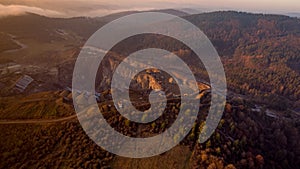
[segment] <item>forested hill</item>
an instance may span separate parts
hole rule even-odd
[[[214,133],[205,143],[199,145],[199,136],[206,131],[205,123],[210,107],[211,96],[208,91],[200,93],[199,111],[196,122],[187,137],[173,150],[152,158],[142,159],[141,165],[135,160],[121,159],[103,150],[89,138],[76,118],[72,103],[72,95],[67,87],[72,85],[73,68],[81,47],[96,30],[113,19],[132,13],[128,12],[116,14],[100,18],[49,18],[33,14],[29,14],[18,16],[0,17],[0,63],[2,67],[0,79],[0,139],[0,157],[1,155],[0,168],[57,168],[61,166],[71,168],[135,168],[170,168],[222,168],[226,169],[245,168],[271,168],[298,169],[300,165],[300,113],[300,19],[285,16],[254,14],[228,11],[188,15],[171,11],[197,25],[210,39],[218,51],[224,65],[229,91],[223,116]],[[166,131],[174,122],[182,105],[178,99],[169,99],[164,114],[152,123],[144,124],[137,124],[121,116],[111,101],[111,90],[104,90],[98,98],[99,108],[109,125],[117,131],[129,137],[141,136],[150,137]],[[193,62],[194,54],[181,44],[176,44],[176,38],[142,35],[126,39],[118,44],[109,52],[101,70],[109,75],[122,56],[145,46],[169,49],[187,62]],[[148,83],[159,88],[159,80],[164,84],[172,84],[170,88],[177,90],[173,78],[166,78],[166,74],[155,70],[136,77],[142,86],[149,88]],[[30,75],[34,80],[22,94],[11,89],[23,75]],[[148,94],[133,90],[129,90],[134,102],[135,97],[147,101]],[[95,96],[87,97],[84,91],[75,98],[88,103]],[[206,75],[200,64],[190,69],[197,75]],[[137,102],[143,110],[149,109],[148,104]],[[110,79],[102,80],[94,82],[111,83]],[[108,136],[103,142],[110,141],[117,146]],[[189,109],[184,112],[185,116],[192,113]],[[178,73],[179,78],[184,79],[184,76]],[[123,72],[125,76],[133,72]],[[175,142],[178,138],[176,134],[173,138]]]
[[[232,56],[236,54],[242,54],[253,55],[261,52],[264,47],[271,49],[275,47],[280,47],[275,42],[291,42],[289,43],[285,43],[286,46],[293,45],[296,47],[296,43],[295,39],[299,40],[300,34],[300,19],[290,17],[281,15],[274,15],[254,14],[241,12],[227,11],[216,12],[193,15],[185,17],[187,19],[198,26],[200,28],[207,34],[214,44],[219,50],[220,55],[225,56]],[[264,50],[263,53],[271,58],[277,54],[272,54],[272,51],[268,50]],[[286,58],[289,50],[285,50],[286,52],[279,55]],[[266,41],[273,42],[262,46],[261,43]],[[300,48],[298,44],[297,48],[298,52]],[[297,51],[295,49],[291,51]]]
[[[212,42],[223,59],[225,66],[228,82],[231,89],[238,93],[254,95],[256,100],[271,103],[274,108],[284,109],[288,106],[287,102],[291,101],[299,106],[300,92],[299,86],[300,86],[300,19],[279,15],[273,15],[255,14],[230,11],[226,12],[216,12],[193,15],[184,17],[202,29]]]
[[[284,109],[291,106],[296,107],[300,107],[300,75],[300,19],[281,15],[268,15],[229,11],[216,12],[191,15],[179,14],[196,25],[205,33],[215,46],[224,63],[228,82],[230,90],[242,94],[251,95],[256,101],[274,104],[274,108]],[[87,18],[83,17],[63,19],[51,18],[44,17],[33,14],[28,14],[20,16],[15,16],[0,18],[0,28],[1,36],[8,36],[5,34],[11,34],[15,35],[21,39],[27,39],[37,41],[39,45],[66,41],[60,34],[67,34],[73,38],[80,39],[81,43],[73,44],[79,48],[92,33],[111,20],[134,12],[115,14],[111,16],[96,18]],[[42,55],[38,54],[37,57]]]

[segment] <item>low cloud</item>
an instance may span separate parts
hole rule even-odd
[[[27,12],[34,13],[50,17],[76,17],[81,16],[98,17],[114,13],[126,11],[141,11],[146,10],[179,7],[184,7],[176,3],[160,1],[160,0],[152,2],[152,0],[141,1],[135,0],[123,0],[110,2],[105,0],[43,0],[28,0],[24,1],[16,0],[0,0],[0,16],[17,15],[23,14]]]
[[[237,10],[268,13],[268,12],[277,13],[297,12],[300,10],[299,5],[299,0],[250,0],[245,0],[242,2],[238,0],[184,0],[124,0],[110,1],[104,0],[0,0],[0,16],[15,15],[19,15],[26,12],[30,12],[51,17],[64,17],[87,16],[101,16],[112,13],[123,11],[151,9],[176,8],[174,9],[190,8],[216,10]]]
[[[156,8],[129,8],[127,9],[121,9],[107,10],[103,9],[105,10],[102,9],[96,10],[87,11],[84,16],[95,17],[104,16],[109,14],[122,12],[127,11],[142,11],[153,10]],[[81,16],[83,15],[79,15],[77,16]]]
[[[97,17],[106,15],[119,12],[128,11],[149,10],[154,9],[152,8],[139,8],[135,7],[129,8],[119,8],[108,6],[95,6],[87,7],[79,6],[66,8],[65,10],[58,8],[55,10],[50,9],[46,9],[39,7],[23,5],[4,5],[0,4],[0,17],[11,16],[22,15],[28,13],[33,13],[49,17],[60,17],[64,18],[69,17],[75,17],[82,16]]]
[[[0,3],[0,17],[10,16],[11,15],[15,16],[16,15],[20,15],[24,14],[28,12],[46,16],[55,17],[62,17],[65,15],[62,13],[57,11],[45,9],[40,8],[36,7],[33,7],[21,5],[1,5]]]

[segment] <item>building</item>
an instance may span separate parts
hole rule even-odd
[[[15,86],[17,90],[20,90],[18,91],[22,92],[27,88],[29,84],[33,82],[34,79],[27,75],[25,75],[18,80],[17,81]]]

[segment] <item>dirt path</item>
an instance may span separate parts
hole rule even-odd
[[[37,124],[54,123],[63,122],[74,119],[77,119],[77,114],[72,115],[67,117],[65,117],[54,119],[34,119],[16,120],[0,120],[0,125],[9,124]],[[181,100],[178,98],[172,98],[174,99],[170,99],[167,101],[173,100],[171,101]],[[42,99],[34,99],[32,100],[28,100],[31,101],[39,101]],[[105,104],[113,104],[110,100],[109,102],[105,102]],[[145,103],[147,104],[139,105],[140,106],[144,106],[149,105],[149,103]],[[159,103],[162,101],[158,101],[154,103]]]
[[[3,52],[5,53],[11,53],[19,51],[27,48],[27,45],[26,45],[22,43],[16,39],[16,36],[9,34],[8,34],[11,38],[11,40],[15,43],[21,47],[17,49],[7,50]]]
[[[55,119],[36,119],[20,120],[0,120],[0,125],[7,124],[38,124],[51,123],[55,123],[68,121],[74,119],[78,118],[77,117],[76,113],[75,115],[73,115],[66,117]]]

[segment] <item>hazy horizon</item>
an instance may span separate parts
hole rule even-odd
[[[24,1],[12,0],[1,0],[0,5],[0,16],[19,15],[29,12],[51,17],[66,17],[89,16],[91,17],[102,16],[109,14],[125,11],[140,10],[163,9],[175,9],[180,10],[189,8],[194,9],[184,12],[197,13],[224,10],[232,10],[259,13],[281,14],[296,13],[300,10],[300,5],[294,5],[296,4],[300,4],[297,0],[279,0],[275,1],[269,0],[251,0],[253,1],[247,0],[241,2],[237,0],[230,0],[226,1],[226,5],[223,0],[185,0],[187,1],[179,0],[146,0],[142,2],[135,0],[120,0],[112,2],[101,0],[89,0],[88,2],[83,0],[72,0],[74,1],[66,0],[28,0]]]

